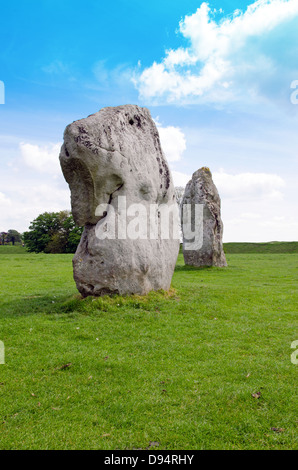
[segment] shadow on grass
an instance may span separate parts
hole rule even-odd
[[[185,272],[189,271],[193,272],[200,271],[221,270],[225,269],[227,268],[221,268],[213,266],[200,266],[200,267],[188,265],[176,265],[175,270],[175,272]]]
[[[70,300],[73,300],[73,297],[71,298],[64,295],[57,296],[41,295],[37,295],[35,296],[30,296],[17,299],[7,302],[2,302],[0,305],[0,317],[2,318],[22,316],[22,317],[27,316],[38,314],[59,314],[67,312],[67,306]]]
[[[79,293],[71,296],[59,295],[55,296],[43,295],[30,296],[13,300],[9,302],[2,302],[0,305],[0,318],[8,318],[21,316],[40,315],[63,315],[70,316],[73,314],[83,314],[88,315],[97,314],[100,312],[116,312],[122,308],[136,310],[153,311],[157,311],[162,304],[177,300],[176,290],[171,288],[169,292],[163,291],[151,292],[144,296],[135,295],[123,296],[118,295],[114,296],[91,297],[83,298]]]

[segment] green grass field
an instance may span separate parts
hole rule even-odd
[[[26,254],[27,252],[25,248],[23,246],[19,245],[14,245],[16,246],[10,245],[0,245],[0,255],[7,254]]]
[[[197,269],[184,266],[183,257],[179,255],[170,293],[152,293],[145,297],[80,299],[72,278],[71,255],[28,254],[24,251],[7,251],[0,247],[0,339],[5,344],[5,364],[0,364],[0,449],[147,449],[243,449],[297,449],[297,381],[298,365],[291,364],[291,343],[298,339],[297,321],[298,299],[298,254],[227,254],[228,268]]]

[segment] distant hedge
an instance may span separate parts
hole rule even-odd
[[[277,242],[255,243],[250,243],[246,242],[240,243],[241,242],[229,243],[224,243],[224,249],[225,253],[229,254],[263,253],[273,254],[292,253],[298,253],[298,242],[296,241],[294,242]]]

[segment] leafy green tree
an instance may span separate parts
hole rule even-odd
[[[6,236],[7,241],[12,243],[13,246],[16,243],[20,243],[22,242],[22,238],[20,233],[17,230],[11,229],[9,231],[8,229],[7,238]]]
[[[67,252],[65,253],[74,253],[80,241],[83,230],[83,228],[81,227],[75,226],[69,233],[65,251]]]
[[[0,235],[0,244],[5,245],[3,244],[7,243],[7,233],[5,232],[1,232]]]
[[[38,216],[31,224],[28,231],[24,233],[24,242],[28,251],[33,252],[58,253],[74,253],[80,240],[82,232],[82,228],[76,226],[70,211],[62,211],[60,212],[46,212]]]

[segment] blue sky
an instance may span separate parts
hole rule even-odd
[[[146,3],[140,0],[104,2],[97,1],[57,0],[18,0],[1,6],[0,49],[0,80],[5,84],[5,103],[0,105],[0,231],[9,229],[26,230],[30,222],[41,212],[69,208],[69,191],[59,168],[58,157],[64,129],[68,123],[87,116],[103,107],[131,103],[148,107],[159,128],[163,147],[170,164],[176,185],[185,185],[192,173],[202,166],[209,166],[221,196],[225,241],[298,240],[297,204],[298,136],[298,109],[291,84],[298,79],[298,0],[260,0],[256,2],[216,0],[208,3],[192,0],[152,1]]]

